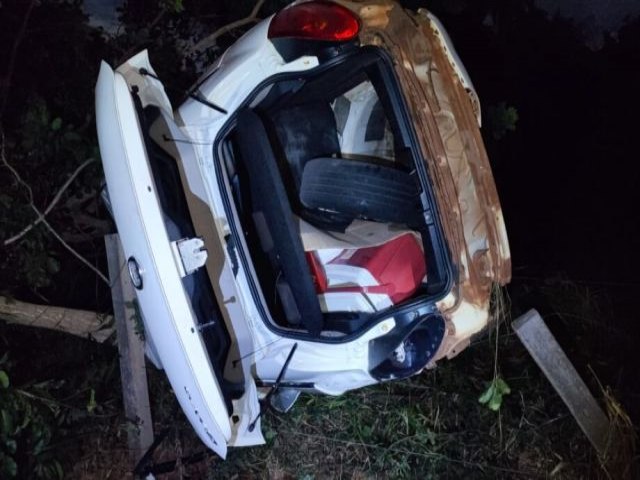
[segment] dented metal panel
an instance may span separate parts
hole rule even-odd
[[[439,36],[439,29],[424,11],[417,13],[406,11],[393,1],[339,2],[360,15],[362,23],[360,38],[362,44],[376,45],[387,50],[396,61],[395,69],[404,93],[433,185],[443,228],[457,271],[457,283],[452,294],[437,304],[447,320],[448,334],[435,360],[445,356],[452,357],[467,345],[470,337],[486,326],[489,321],[489,305],[493,283],[503,285],[509,282],[511,275],[510,252],[501,208],[487,155],[478,126],[479,105],[475,96],[470,94],[461,75],[462,70],[455,66],[453,57]]]

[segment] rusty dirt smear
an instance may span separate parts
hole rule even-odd
[[[501,208],[487,155],[479,129],[479,105],[475,96],[468,93],[457,73],[439,32],[424,10],[414,14],[389,1],[368,2],[339,2],[360,15],[362,23],[360,38],[362,44],[376,45],[386,49],[396,61],[395,70],[404,91],[417,136],[434,188],[443,228],[460,279],[456,291],[439,302],[438,306],[448,321],[447,336],[435,360],[456,355],[468,342],[469,334],[481,330],[488,322],[492,284],[507,284],[511,277],[511,261]]]

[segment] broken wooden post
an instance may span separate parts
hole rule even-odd
[[[128,444],[132,462],[135,464],[147,450],[153,442],[153,428],[150,409],[145,363],[144,344],[139,333],[135,332],[137,313],[134,306],[135,294],[131,280],[126,269],[126,263],[118,235],[113,234],[105,236],[108,265],[118,344],[124,408],[127,420],[132,424],[128,431]]]
[[[609,425],[608,419],[562,349],[538,312],[534,308],[514,321],[512,325],[516,333],[524,345],[567,406],[581,428],[596,450],[601,455],[605,455],[608,443]]]

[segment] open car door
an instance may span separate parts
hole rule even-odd
[[[203,442],[222,457],[226,457],[227,445],[252,445],[264,443],[260,429],[259,410],[256,387],[250,374],[232,374],[229,381],[228,353],[233,347],[232,336],[226,328],[205,267],[207,255],[203,241],[191,230],[189,214],[180,217],[164,199],[176,193],[154,168],[150,140],[148,112],[159,118],[174,140],[182,134],[173,120],[172,108],[163,87],[152,69],[145,50],[114,71],[103,61],[96,88],[96,121],[101,154],[111,206],[127,262],[121,272],[132,277],[145,327],[145,335],[167,376],[183,410]],[[181,143],[181,155],[188,155],[197,164],[192,146],[187,142]],[[231,423],[232,415],[240,420]],[[213,256],[220,250],[213,248]],[[179,192],[180,180],[175,185]]]

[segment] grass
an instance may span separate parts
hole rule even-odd
[[[350,393],[340,397],[304,396],[287,416],[268,415],[264,422],[269,445],[262,448],[232,451],[227,462],[217,464],[210,478],[229,478],[235,473],[241,478],[510,478],[589,478],[598,476],[598,459],[571,416],[511,332],[503,325],[500,335],[488,336],[478,341],[454,360],[410,380],[382,385]],[[498,349],[499,370],[514,392],[505,398],[498,412],[493,412],[476,401],[496,373],[496,344]]]
[[[505,322],[497,322],[491,334],[477,340],[458,357],[407,381],[391,383],[349,393],[341,397],[304,396],[287,416],[270,414],[265,417],[266,447],[231,451],[227,461],[217,463],[209,478],[266,478],[307,479],[342,478],[349,479],[384,478],[632,478],[635,447],[632,441],[619,464],[627,468],[607,471],[558,396]],[[606,299],[591,289],[561,279],[539,286],[517,285],[510,291],[522,306],[539,306],[552,328],[562,339],[573,359],[580,347],[589,346],[577,359],[577,367],[597,395],[601,391],[592,383],[594,378],[585,367],[591,363],[602,365],[618,359],[610,357],[611,349],[625,347],[617,334],[604,341],[602,334],[611,335],[613,331],[600,308]],[[498,411],[494,412],[479,403],[477,398],[495,378],[504,378],[513,392],[504,397]],[[625,433],[635,439],[635,432],[623,408],[605,393],[604,399],[626,426]],[[516,305],[512,307],[504,296],[496,294],[496,317],[507,320],[512,309],[517,313],[523,309]]]
[[[630,417],[612,393],[609,387],[606,388],[598,381],[601,390],[607,415],[610,421],[606,451],[599,458],[602,469],[609,479],[624,478],[632,478],[633,472],[633,460],[637,450],[637,434]]]
[[[616,372],[624,368],[628,352],[633,352],[634,343],[606,321],[606,296],[562,279],[537,285],[515,284],[509,291],[514,304],[495,302],[501,309],[498,318],[507,318],[510,310],[517,314],[531,306],[537,306],[587,383],[608,409],[613,426],[623,432],[624,446],[610,449],[617,456],[600,460],[557,395],[507,324],[498,322],[489,335],[477,339],[455,359],[442,362],[439,367],[405,381],[393,382],[351,392],[339,397],[304,395],[286,416],[267,411],[262,424],[267,444],[261,447],[231,449],[225,462],[213,455],[194,465],[181,465],[169,478],[234,479],[302,479],[503,478],[604,479],[633,478],[637,472],[636,431],[632,424],[637,383],[616,382]],[[76,412],[82,412],[81,421],[69,424],[55,449],[68,478],[97,479],[123,479],[127,473],[126,442],[127,425],[120,410],[120,391],[114,379],[115,355],[99,355],[96,350],[93,367],[95,374],[87,385],[95,390],[95,405],[90,401],[89,388],[77,400]],[[163,373],[149,369],[149,374],[155,432],[171,426],[172,430],[155,457],[157,462],[203,451],[203,447],[182,415]],[[492,411],[477,400],[496,377],[504,379],[512,391],[503,397],[498,411]],[[595,374],[606,387],[599,387]],[[92,412],[86,411],[87,402],[92,405]]]

